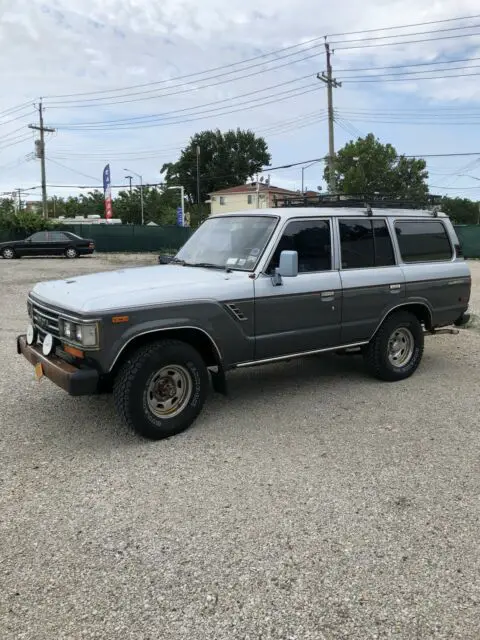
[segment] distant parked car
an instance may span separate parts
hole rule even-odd
[[[168,264],[173,260],[174,256],[173,254],[160,254],[158,257],[158,263],[163,265]]]
[[[0,253],[4,259],[12,259],[27,256],[58,256],[63,255],[68,258],[72,259],[83,255],[92,254],[95,248],[93,240],[82,238],[73,233],[64,231],[42,231],[34,234],[24,240],[13,241],[0,243]]]

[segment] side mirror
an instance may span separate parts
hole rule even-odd
[[[278,286],[282,284],[282,277],[296,277],[298,274],[298,253],[295,251],[288,251],[286,250],[281,252],[280,256],[279,265],[275,270],[275,273],[272,279],[274,286]]]

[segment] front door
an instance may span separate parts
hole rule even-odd
[[[338,218],[339,227],[341,276],[343,293],[342,332],[341,339],[343,343],[350,343],[368,341],[389,309],[401,303],[405,298],[405,279],[401,267],[397,265],[388,224],[385,219],[363,217],[358,219]]]
[[[338,271],[333,271],[331,219],[299,219],[288,222],[265,270],[255,282],[255,360],[262,360],[290,354],[307,352],[337,346],[340,341],[340,329],[342,297],[340,276]],[[295,277],[282,277],[282,285],[276,286],[272,283],[272,276],[279,263],[280,253],[284,250],[294,250],[298,252],[299,274]]]

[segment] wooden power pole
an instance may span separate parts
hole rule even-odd
[[[45,132],[55,132],[55,129],[44,126],[43,117],[43,107],[41,99],[38,106],[39,118],[39,124],[37,125],[29,124],[29,128],[40,131],[40,140],[35,143],[37,148],[36,153],[37,157],[39,157],[41,165],[42,200],[42,210],[44,219],[48,217],[48,206],[47,199],[46,178],[45,155],[45,141],[44,136]]]
[[[327,88],[328,112],[329,151],[328,160],[329,190],[332,194],[336,192],[335,159],[334,130],[333,89],[341,87],[341,83],[334,79],[331,64],[331,53],[329,44],[325,43],[327,73],[317,74],[317,78],[326,84]]]

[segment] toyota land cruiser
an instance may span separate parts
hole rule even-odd
[[[45,376],[72,395],[84,395],[112,389],[116,407],[129,426],[147,438],[159,439],[175,435],[190,426],[203,408],[211,378],[215,390],[226,394],[226,371],[330,351],[360,351],[371,374],[384,381],[400,381],[414,373],[422,358],[425,333],[435,334],[442,327],[466,323],[471,283],[469,267],[463,258],[454,228],[446,215],[435,211],[385,207],[348,206],[340,202],[312,207],[285,206],[212,216],[204,222],[168,264],[99,273],[37,284],[29,295],[27,304],[30,323],[26,334],[17,337],[17,350],[35,367],[36,377]]]

